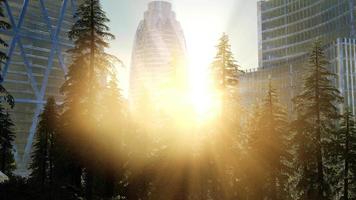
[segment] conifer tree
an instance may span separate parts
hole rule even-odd
[[[8,112],[3,108],[1,104],[0,105],[0,157],[0,171],[4,173],[9,176],[10,175],[12,175],[12,172],[15,168],[15,162],[13,152],[13,143],[15,139],[15,134],[13,130],[14,125],[12,121]]]
[[[7,102],[11,107],[14,107],[15,103],[13,96],[6,90],[2,84],[3,82],[3,78],[1,73],[2,67],[1,67],[8,58],[7,54],[1,51],[0,52],[0,146],[1,150],[0,155],[0,171],[10,176],[12,172],[15,168],[14,156],[12,152],[13,144],[15,138],[15,134],[13,131],[13,127],[14,125],[7,110],[3,106],[3,101]],[[10,29],[11,25],[5,20],[4,21],[5,16],[3,10],[3,4],[5,0],[0,0],[0,29],[5,30]],[[4,47],[8,47],[8,44],[0,37],[0,45]]]
[[[214,62],[212,64],[212,74],[215,82],[215,86],[219,89],[225,90],[229,88],[230,89],[232,89],[232,87],[237,85],[238,81],[238,77],[239,67],[236,63],[236,62],[231,51],[231,46],[229,42],[229,37],[224,32],[222,36],[220,39],[219,43],[217,47],[218,51],[215,58]]]
[[[12,107],[14,107],[14,99],[12,95],[4,88],[2,84],[3,80],[1,73],[0,74],[0,104],[2,100],[4,100]],[[5,19],[4,21],[5,16],[3,11],[3,7],[2,7],[5,0],[0,0],[0,29],[5,30],[7,30],[11,28],[11,26]],[[2,69],[1,66],[3,63],[4,65],[4,61],[8,59],[8,58],[7,54],[1,51],[0,52],[0,73]],[[8,45],[1,37],[0,39],[0,45],[4,47],[8,47]]]
[[[316,166],[314,157],[315,153],[314,148],[313,149],[314,144],[310,133],[312,132],[313,128],[312,124],[308,122],[308,120],[302,117],[302,116],[298,110],[296,119],[291,124],[291,130],[293,131],[294,135],[292,139],[292,143],[296,150],[296,154],[293,161],[294,171],[295,171],[297,180],[295,182],[296,189],[294,192],[299,199],[304,200],[311,200],[315,196],[314,191],[316,180],[315,170],[312,169]]]
[[[230,43],[228,35],[227,36],[224,32],[217,46],[217,53],[210,70],[213,82],[213,88],[215,88],[217,96],[219,95],[221,105],[220,112],[220,123],[224,124],[224,129],[228,130],[227,132],[231,132],[231,130],[237,130],[241,129],[240,124],[240,118],[242,110],[240,106],[238,91],[239,87],[238,86],[239,77],[242,72],[237,65],[232,52]],[[235,137],[238,134],[235,132]]]
[[[59,116],[55,99],[51,96],[47,101],[44,110],[40,116],[40,120],[38,126],[36,134],[36,140],[34,145],[34,149],[32,157],[32,161],[30,165],[31,175],[30,173],[30,178],[34,183],[39,185],[43,190],[52,185],[54,180],[54,151],[55,139],[58,132],[58,126]]]
[[[117,195],[124,195],[121,189],[125,187],[124,183],[125,176],[124,178],[125,171],[124,160],[128,158],[124,158],[124,145],[125,141],[124,132],[128,130],[126,103],[125,103],[118,85],[118,81],[116,77],[116,73],[113,73],[107,85],[104,90],[102,110],[103,112],[103,118],[100,123],[100,129],[102,132],[102,136],[106,138],[101,145],[100,151],[102,155],[101,158],[101,166],[100,166],[103,178],[95,184],[103,185],[103,191],[101,192],[105,198],[110,198]],[[114,155],[115,159],[112,158]]]
[[[222,109],[222,115],[229,110],[235,110],[231,107],[236,103],[237,99],[237,91],[236,87],[238,84],[239,73],[241,72],[238,65],[237,65],[232,53],[229,38],[224,32],[217,46],[217,53],[215,58],[211,66],[211,74],[214,82],[213,86],[221,93]]]
[[[291,137],[288,128],[286,114],[282,106],[280,105],[276,91],[272,86],[270,81],[267,94],[260,107],[260,109],[256,117],[254,127],[258,127],[251,134],[249,149],[250,155],[259,165],[258,169],[254,172],[257,177],[256,179],[261,181],[254,182],[251,186],[256,188],[251,188],[252,191],[256,191],[251,195],[258,195],[253,197],[256,199],[264,198],[276,200],[283,199],[289,199],[288,192],[288,180],[290,176],[291,166],[291,157],[290,141]]]
[[[264,180],[264,176],[262,172],[259,167],[251,167],[256,165],[257,155],[257,151],[256,147],[260,141],[262,130],[258,125],[260,121],[261,115],[261,107],[260,103],[256,103],[253,107],[246,123],[246,127],[247,139],[241,164],[242,169],[242,174],[243,174],[239,190],[241,190],[240,199],[262,199],[264,195],[262,185],[262,180]],[[254,178],[250,178],[253,174]]]
[[[61,121],[64,132],[62,140],[65,144],[66,142],[63,156],[71,159],[68,163],[72,166],[65,166],[65,168],[72,168],[74,173],[69,174],[73,183],[77,188],[81,188],[81,179],[83,168],[85,172],[85,197],[89,200],[93,198],[93,183],[94,179],[93,170],[90,164],[95,163],[94,157],[84,156],[85,155],[92,154],[94,137],[98,132],[98,127],[100,116],[100,95],[103,82],[106,78],[109,69],[113,67],[113,63],[115,57],[105,52],[105,48],[109,46],[107,40],[114,39],[114,36],[108,32],[109,28],[106,24],[109,20],[102,8],[99,0],[84,0],[77,10],[76,16],[78,20],[72,27],[69,33],[69,39],[74,42],[74,47],[68,52],[72,54],[72,63],[69,67],[67,78],[61,89],[62,93],[65,95],[64,108],[64,112],[61,117]]]
[[[215,138],[216,143],[214,145],[218,155],[228,157],[229,163],[226,164],[226,171],[234,168],[233,164],[238,158],[237,154],[238,150],[233,149],[234,143],[238,141],[238,134],[237,132],[239,123],[238,116],[240,115],[238,108],[237,88],[240,70],[238,65],[237,65],[232,52],[228,35],[223,33],[217,46],[217,52],[214,60],[211,65],[210,71],[212,78],[213,86],[220,101],[220,114],[218,122],[217,120],[218,127],[217,125],[218,138]],[[224,187],[221,184],[229,179],[228,175],[224,175],[220,176],[216,175],[217,169],[211,160],[206,162],[211,165],[209,168],[210,172],[208,174],[215,177],[209,179],[215,183],[210,184],[212,196],[223,196],[232,195],[235,186],[230,184]]]
[[[288,124],[286,114],[284,108],[280,105],[276,90],[272,86],[271,80],[268,89],[267,95],[262,105],[261,117],[262,123],[259,124],[263,127],[265,137],[265,141],[267,142],[266,146],[264,159],[268,158],[267,162],[270,175],[269,179],[269,197],[276,200],[283,199],[288,199],[288,187],[287,189],[289,174],[290,176],[290,163],[291,159],[290,144],[290,134],[288,128]]]
[[[310,140],[311,146],[309,146],[309,152],[314,152],[315,154],[314,162],[308,164],[309,178],[315,177],[309,185],[313,187],[311,192],[314,195],[313,199],[319,200],[323,199],[327,196],[328,190],[325,174],[326,169],[325,162],[325,157],[326,139],[330,139],[333,129],[335,129],[335,121],[339,118],[338,109],[338,105],[342,100],[340,93],[332,83],[332,79],[336,76],[327,69],[329,63],[326,59],[322,48],[320,42],[315,42],[310,54],[309,69],[304,85],[303,90],[295,99],[296,104],[296,108],[299,112],[301,120],[302,119],[311,124],[306,124],[306,129],[311,128],[310,132],[307,132],[306,139]]]
[[[338,163],[339,169],[338,167],[338,172],[331,175],[338,179],[337,184],[343,186],[341,187],[342,199],[345,200],[350,200],[356,198],[356,181],[355,183],[356,177],[356,128],[355,119],[351,112],[347,108],[342,117],[340,128],[338,132],[334,142],[336,147],[332,153],[336,153],[335,159],[335,163]],[[337,175],[342,175],[338,178]]]
[[[111,76],[111,80],[108,83],[104,90],[103,99],[103,119],[103,123],[101,123],[104,129],[105,128],[107,127],[112,128],[116,128],[115,132],[116,131],[120,132],[124,124],[119,124],[121,123],[125,123],[124,120],[127,116],[127,112],[126,103],[123,96],[122,97],[121,91],[118,85],[118,81],[116,77],[116,73]],[[110,130],[113,131],[115,130]]]

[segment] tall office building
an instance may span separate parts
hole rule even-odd
[[[354,80],[353,76],[356,72],[355,63],[353,44],[353,38],[355,38],[356,15],[356,4],[355,0],[286,0],[263,0],[258,3],[258,11],[259,65],[258,69],[253,70],[245,74],[242,80],[243,88],[241,92],[247,97],[248,96],[257,102],[263,96],[267,86],[267,82],[271,79],[273,84],[278,90],[280,94],[282,102],[288,106],[289,112],[293,110],[291,99],[301,91],[303,84],[303,77],[309,61],[308,55],[315,40],[321,41],[327,53],[327,58],[331,61],[330,70],[338,74],[338,80],[335,80],[335,85],[339,88],[343,95],[349,99],[346,103],[350,106],[355,106],[355,99],[350,99],[350,94],[356,91],[352,91],[356,82],[347,81],[348,80]]]
[[[46,100],[50,96],[55,96],[58,101],[62,101],[59,95],[59,87],[63,83],[67,69],[66,67],[70,58],[65,51],[73,46],[67,38],[67,33],[75,20],[73,16],[76,8],[76,0],[12,0],[10,1],[4,1],[4,12],[9,22],[13,27],[9,30],[0,30],[0,35],[9,45],[9,47],[1,50],[7,52],[9,57],[7,61],[2,67],[2,75],[4,79],[4,85],[15,98],[16,103],[15,107],[12,111],[12,117],[16,125],[15,158],[19,174],[26,175],[30,156],[38,120],[38,116],[41,112]]]
[[[334,41],[338,38],[355,37],[355,26],[356,2],[353,0],[294,0],[270,0],[268,1],[262,1],[258,3],[259,17],[259,43],[261,51],[260,62],[260,66],[265,68],[292,63],[299,63],[304,60],[311,43],[317,39],[326,45]]]
[[[169,2],[161,1],[153,1],[148,4],[148,9],[144,14],[144,18],[140,23],[137,30],[133,50],[130,77],[130,82],[129,97],[131,106],[134,107],[143,95],[155,102],[162,97],[162,92],[165,87],[171,87],[171,84],[176,84],[178,78],[185,71],[186,51],[186,47],[184,35],[180,24],[176,19],[176,15],[172,10],[172,6]]]
[[[337,40],[325,47],[326,51],[326,54],[329,59],[330,64],[330,68],[333,73],[337,74],[338,79],[335,82],[335,84],[340,91],[344,98],[345,103],[353,114],[356,114],[356,38],[338,38]]]

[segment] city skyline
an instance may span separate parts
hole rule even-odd
[[[2,200],[22,200],[35,199],[58,200],[135,199],[194,200],[200,199],[217,200],[240,199],[297,200],[354,199],[356,195],[356,117],[356,0],[94,0],[0,0],[0,196]]]
[[[258,6],[259,24],[259,70],[250,73],[246,73],[243,78],[246,82],[244,96],[248,99],[255,99],[262,98],[264,94],[259,92],[266,88],[271,77],[276,89],[281,93],[280,98],[288,107],[288,112],[293,113],[293,104],[290,100],[301,91],[304,79],[303,76],[306,67],[310,49],[318,39],[326,52],[327,59],[331,64],[327,67],[339,77],[335,81],[335,85],[340,91],[351,110],[355,112],[355,104],[354,77],[351,72],[354,68],[355,63],[353,55],[353,51],[355,31],[355,5],[353,0],[333,1],[335,0],[321,0],[317,2],[311,1],[295,1],[291,2],[283,1],[261,1]],[[247,97],[249,93],[254,93],[255,97]],[[255,83],[259,89],[251,88]]]
[[[257,0],[250,1],[236,0],[211,1],[207,4],[204,0],[178,0],[180,1],[169,0],[181,24],[186,40],[189,59],[194,71],[205,71],[214,58],[216,51],[215,46],[224,31],[230,36],[233,54],[239,65],[244,69],[258,68],[258,52],[257,29]],[[124,62],[125,68],[121,70],[121,85],[127,95],[129,72],[131,62],[131,55],[133,47],[135,34],[138,25],[141,20],[149,2],[153,0],[107,0],[102,2],[104,9],[111,20],[109,24],[112,32],[116,36],[116,40],[111,43],[109,51],[118,57]]]

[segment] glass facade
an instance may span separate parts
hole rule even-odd
[[[4,85],[15,98],[16,102],[16,106],[12,112],[12,117],[16,125],[15,157],[18,170],[17,173],[26,175],[27,171],[28,163],[30,157],[38,121],[38,116],[41,112],[46,100],[49,96],[55,96],[60,103],[62,99],[59,93],[59,87],[63,83],[67,69],[66,67],[70,58],[65,51],[73,46],[68,39],[67,34],[75,19],[73,14],[76,8],[76,0],[12,0],[4,2],[4,12],[9,22],[13,28],[9,30],[1,30],[0,35],[9,45],[9,47],[1,50],[7,52],[9,57],[7,61],[2,67],[2,75],[4,78]]]
[[[356,39],[342,38],[338,38],[335,42],[331,44],[326,48],[326,52],[329,58],[331,63],[330,67],[333,72],[338,75],[337,81],[335,79],[335,84],[343,95],[345,103],[349,108],[352,113],[356,114],[356,75]]]
[[[148,8],[144,15],[144,19],[140,23],[137,29],[132,58],[130,77],[130,85],[129,96],[131,107],[133,109],[142,95],[148,95],[151,101],[155,102],[162,97],[161,93],[165,87],[171,86],[178,76],[185,71],[184,63],[186,62],[186,45],[183,31],[180,24],[176,19],[176,15],[172,10],[172,6],[170,3],[163,1],[153,1],[149,3]]]
[[[281,103],[286,106],[288,113],[292,113],[293,109],[293,105],[291,99],[300,92],[301,88],[303,85],[303,72],[297,68],[294,68],[291,64],[289,67],[281,66],[270,68],[254,69],[246,71],[241,77],[240,84],[240,94],[244,107],[249,108],[256,104],[260,103],[266,95],[270,80],[272,83],[272,85],[278,92]]]
[[[241,90],[240,91],[244,101],[245,106],[249,106],[252,102],[256,103],[260,102],[265,95],[268,88],[268,84],[271,79],[273,87],[279,90],[281,102],[288,107],[288,113],[292,113],[293,107],[291,99],[301,92],[303,84],[305,69],[309,65],[304,61],[302,66],[294,67],[290,65],[286,67],[286,65],[269,68],[255,69],[247,71],[241,78],[240,86]],[[336,74],[337,76],[335,80],[333,80],[334,85],[338,88],[344,98],[345,103],[354,114],[356,114],[356,39],[344,38],[337,38],[337,39],[324,47],[326,56],[330,63],[328,67],[330,71]]]
[[[246,105],[251,103],[260,101],[264,96],[270,79],[279,93],[282,103],[287,106],[289,113],[293,112],[292,98],[299,94],[302,88],[305,70],[308,66],[309,57],[308,55],[314,41],[320,40],[325,48],[327,58],[331,63],[329,68],[338,75],[338,79],[335,83],[342,93],[348,99],[346,103],[351,107],[355,107],[351,90],[355,87],[355,82],[349,77],[354,75],[356,71],[355,67],[350,63],[355,63],[354,51],[352,47],[354,39],[347,38],[355,38],[355,26],[356,0],[268,0],[258,2],[258,13],[259,61],[259,67],[254,70],[247,71],[242,78],[241,85],[241,94],[245,99]],[[340,71],[340,69],[347,69],[347,71]]]
[[[258,4],[260,17],[259,27],[260,43],[260,67],[268,68],[286,64],[304,58],[309,49],[311,43],[318,38],[325,45],[330,43],[338,38],[351,37],[355,37],[355,24],[356,0],[268,0],[270,1],[262,1]]]

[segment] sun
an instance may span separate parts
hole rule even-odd
[[[208,36],[199,35],[195,33],[191,33],[186,35],[187,41],[188,54],[188,58],[189,90],[189,98],[199,121],[205,121],[208,119],[210,119],[216,115],[218,111],[218,104],[214,91],[211,87],[211,79],[209,71],[210,65],[214,58],[215,50],[215,46],[213,42],[206,42],[209,41],[214,41],[217,39],[215,37],[210,35]]]
[[[218,108],[218,102],[217,102],[213,91],[211,87],[209,72],[209,67],[202,64],[202,63],[198,64],[198,62],[191,62],[189,66],[189,94],[188,92],[190,102],[199,121],[204,121],[208,120],[212,118],[217,114]]]
[[[189,97],[193,107],[200,120],[205,120],[212,117],[217,114],[219,105],[214,91],[211,87],[211,78],[209,72],[210,65],[213,61],[216,54],[216,47],[218,40],[221,36],[222,32],[218,30],[225,30],[225,24],[221,23],[223,21],[224,15],[213,16],[203,19],[195,14],[190,12],[192,16],[186,19],[184,15],[180,16],[185,35],[188,58],[188,68],[190,88]],[[200,22],[204,21],[204,23]]]

